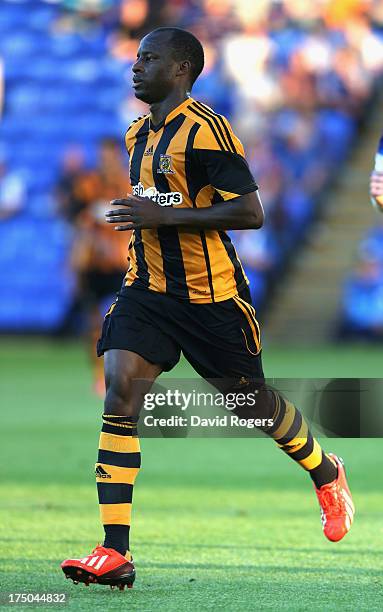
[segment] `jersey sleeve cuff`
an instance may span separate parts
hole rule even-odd
[[[258,190],[258,186],[255,182],[244,187],[239,187],[231,191],[227,191],[220,189],[216,188],[216,190],[221,196],[225,201],[227,201]]]

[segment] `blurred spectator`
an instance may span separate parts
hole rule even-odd
[[[92,14],[99,14],[110,8],[115,4],[114,0],[62,0],[63,7],[73,10],[84,12],[88,12]]]
[[[355,269],[346,281],[342,295],[341,332],[342,338],[349,338],[358,337],[373,340],[383,340],[383,225],[381,224],[369,230],[359,246],[357,263]]]
[[[77,276],[78,299],[87,315],[87,334],[91,356],[95,371],[95,388],[98,393],[103,394],[103,382],[102,361],[95,358],[95,347],[100,331],[103,316],[122,283],[123,276],[127,269],[127,260],[129,237],[129,232],[118,233],[109,225],[105,223],[105,213],[110,207],[110,200],[126,195],[130,190],[129,176],[123,164],[120,143],[112,139],[105,139],[101,146],[99,165],[96,169],[78,174],[75,180],[75,191],[82,206],[74,218],[76,231],[72,254],[72,264]]]
[[[84,154],[79,146],[71,146],[65,152],[62,164],[62,172],[56,189],[56,193],[58,201],[58,210],[60,215],[71,223],[75,221],[80,213],[85,207],[89,198],[86,197],[86,190],[83,184],[87,182],[85,170],[85,165]]]
[[[55,23],[55,30],[63,32],[74,32],[78,31],[86,33],[90,29],[97,29],[102,25],[107,32],[110,27],[115,27],[118,22],[118,3],[114,0],[61,0],[62,7],[65,9],[59,16]]]
[[[281,246],[276,241],[273,232],[264,226],[261,230],[253,231],[239,231],[231,232],[232,239],[235,244],[240,259],[246,271],[250,284],[250,291],[255,304],[258,305],[265,298],[266,286],[266,276],[279,262],[281,251]]]
[[[124,62],[132,64],[135,60],[139,39],[152,29],[158,26],[162,25],[160,14],[163,4],[152,0],[121,0],[119,12],[119,22],[117,27],[108,40],[112,55]]]
[[[360,260],[356,269],[352,275],[346,281],[343,294],[342,315],[342,322],[339,336],[343,339],[362,338],[374,340],[383,340],[383,275],[382,262],[375,258],[363,256]]]
[[[3,221],[12,217],[21,212],[25,205],[25,187],[23,179],[20,173],[8,169],[5,158],[4,156],[0,158],[0,221]]]
[[[145,23],[148,17],[149,9],[149,4],[148,0],[122,0],[121,6],[120,17],[121,24],[124,29],[132,33],[138,33]]]

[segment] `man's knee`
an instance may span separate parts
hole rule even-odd
[[[139,413],[139,407],[133,405],[129,392],[120,390],[110,386],[106,392],[104,404],[104,413],[107,414],[122,416],[138,417]]]
[[[125,351],[113,351],[114,355],[106,353],[105,364],[105,372],[106,394],[104,406],[104,413],[138,418],[142,403],[144,394],[149,390],[157,374],[156,370],[149,371],[141,357],[132,353]]]
[[[227,399],[229,394],[232,407],[231,411],[242,419],[271,419],[275,412],[275,393],[266,385],[264,379],[257,380],[249,381],[247,385],[232,388],[225,393]]]

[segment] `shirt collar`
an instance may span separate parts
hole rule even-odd
[[[166,116],[164,120],[155,126],[154,127],[150,119],[150,129],[155,132],[159,131],[163,127],[166,125],[187,108],[189,104],[190,104],[194,101],[192,97],[188,97],[188,98],[175,108]]]

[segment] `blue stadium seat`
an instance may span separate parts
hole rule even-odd
[[[29,29],[27,30],[10,29],[2,38],[0,42],[0,52],[6,57],[23,57],[31,59],[34,55],[38,55],[42,56],[48,47],[48,40],[39,33]]]
[[[52,331],[60,325],[71,303],[74,284],[73,276],[69,269],[67,256],[72,233],[64,221],[46,218],[46,211],[43,217],[29,216],[23,218],[23,225],[16,217],[0,224],[0,329],[15,330]],[[26,253],[29,255],[20,260],[20,253]]]
[[[62,58],[74,60],[80,57],[85,47],[83,38],[77,34],[65,33],[57,33],[50,38],[50,53],[54,56],[61,59]]]
[[[26,70],[28,77],[32,80],[45,82],[52,86],[52,81],[56,82],[62,69],[61,62],[55,58],[49,55],[41,55],[35,59],[35,61],[28,63]]]
[[[58,13],[58,7],[53,4],[44,3],[39,6],[34,7],[34,11],[33,9],[28,16],[28,26],[36,30],[44,32],[44,34],[51,25]]]
[[[7,96],[8,101],[12,114],[22,114],[38,112],[41,106],[41,102],[43,97],[43,93],[42,89],[35,85],[20,85],[9,88]]]

